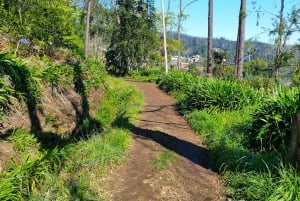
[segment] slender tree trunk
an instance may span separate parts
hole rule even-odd
[[[165,68],[165,73],[168,74],[168,67],[167,52],[166,34],[166,26],[165,21],[164,6],[164,2],[165,1],[161,0],[162,16],[163,32],[163,36],[164,48]]]
[[[275,78],[276,82],[278,82],[279,76],[279,68],[281,67],[280,64],[280,56],[282,52],[282,46],[284,31],[284,0],[281,0],[280,14],[279,17],[279,25],[277,31],[278,37],[276,43],[277,43],[275,59]]]
[[[88,0],[86,4],[86,22],[85,37],[85,57],[88,57],[89,51],[89,47],[90,31],[89,33],[90,25],[90,18],[91,8],[92,0]]]
[[[245,28],[246,10],[246,0],[241,0],[241,3],[239,15],[239,20],[238,31],[237,42],[236,59],[235,64],[236,62],[236,75],[239,79],[243,78],[243,68],[244,54],[244,50],[245,32]]]
[[[210,77],[212,77],[213,71],[213,0],[209,0],[208,7],[208,34],[207,47],[208,45],[207,54],[207,75]]]
[[[178,41],[181,41],[181,31],[182,15],[183,15],[182,8],[182,0],[179,0],[179,7],[178,22]],[[178,69],[180,69],[181,65],[181,53],[179,48],[178,53]]]

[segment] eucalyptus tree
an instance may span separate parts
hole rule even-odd
[[[184,13],[185,9],[188,7],[192,4],[196,2],[198,0],[192,0],[185,3],[185,2],[182,1],[184,0],[179,0],[179,11],[178,15],[177,32],[177,40],[180,41],[181,41],[182,21],[183,23],[183,21],[186,16]],[[179,48],[178,53],[178,68],[180,68],[181,62],[181,51]]]
[[[212,76],[213,70],[213,0],[209,0],[208,7],[208,32],[207,47],[208,45],[207,52],[207,74],[210,78]]]
[[[149,61],[153,52],[156,52],[159,46],[158,39],[159,35],[156,29],[156,18],[154,6],[154,2],[151,0],[119,0],[114,15],[116,20],[113,27],[111,40],[106,55],[107,68],[110,72],[118,74],[125,74],[134,69],[137,69],[144,65],[146,65]]]
[[[245,34],[245,28],[246,10],[246,0],[241,0],[239,15],[238,32],[236,46],[235,66],[235,75],[239,78],[241,79],[243,76],[243,70],[244,52]]]
[[[280,3],[280,8],[279,15],[277,15],[277,20],[275,17],[275,25],[274,29],[269,33],[276,35],[277,35],[277,37],[275,41],[276,45],[276,52],[274,64],[275,75],[275,79],[278,83],[279,79],[279,68],[284,66],[287,65],[289,59],[293,58],[294,56],[292,52],[285,49],[288,38],[294,32],[299,32],[300,30],[299,25],[300,13],[300,9],[295,7],[294,6],[291,12],[288,16],[285,16],[285,0],[281,0]]]
[[[260,13],[272,15],[273,24],[272,22],[273,28],[267,29],[270,35],[275,36],[275,41],[276,48],[274,62],[274,69],[275,79],[278,83],[279,79],[279,69],[284,66],[288,64],[289,59],[293,58],[294,54],[286,47],[288,41],[291,35],[297,32],[300,32],[300,14],[299,1],[294,0],[289,1],[288,4],[291,9],[292,10],[286,11],[286,4],[285,0],[279,0],[280,8],[278,13],[273,13],[275,12],[259,9],[257,10],[258,16],[258,21],[260,17]]]
[[[86,17],[85,24],[86,22],[85,33],[85,57],[88,57],[89,52],[89,48],[90,32],[90,17],[92,6],[92,0],[87,0],[86,3],[85,7],[86,11]]]

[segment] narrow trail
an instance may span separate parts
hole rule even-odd
[[[225,200],[224,195],[224,187],[217,174],[213,172],[209,169],[209,152],[201,143],[200,139],[190,128],[186,122],[176,111],[175,100],[157,88],[156,84],[137,82],[131,82],[135,85],[144,93],[145,99],[145,103],[142,114],[139,118],[137,127],[132,129],[132,134],[134,139],[132,148],[124,165],[112,170],[109,174],[107,181],[107,192],[106,200],[111,201],[196,201]],[[178,156],[177,160],[164,170],[155,170],[152,165],[154,158],[165,150],[170,150],[176,153]]]

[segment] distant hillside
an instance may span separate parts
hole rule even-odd
[[[186,56],[190,56],[198,54],[202,56],[202,57],[206,57],[207,49],[207,38],[190,36],[185,34],[181,34],[181,39],[185,48],[185,54]],[[266,61],[271,61],[274,59],[275,51],[275,46],[270,44],[260,42],[256,41],[251,41],[250,43],[252,47],[256,48],[256,52],[252,54],[251,59],[258,58],[262,58],[268,60]],[[233,62],[235,53],[236,43],[235,41],[231,41],[224,38],[215,38],[213,41],[213,47],[221,49],[223,51],[227,52],[227,60],[231,62]],[[173,38],[177,38],[177,33],[171,33],[170,32],[169,37]],[[247,55],[247,50],[245,45],[245,58]]]

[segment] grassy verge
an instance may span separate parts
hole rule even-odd
[[[300,176],[296,168],[289,164],[287,151],[289,146],[288,141],[290,137],[291,119],[296,110],[299,94],[298,89],[288,89],[286,88],[259,90],[245,82],[237,82],[230,84],[226,81],[219,80],[198,78],[189,74],[181,72],[172,72],[160,82],[160,87],[166,91],[174,95],[181,104],[181,108],[191,126],[205,141],[211,151],[211,157],[213,168],[221,174],[227,185],[227,196],[229,200],[286,200],[291,201],[296,200],[300,200]]]

